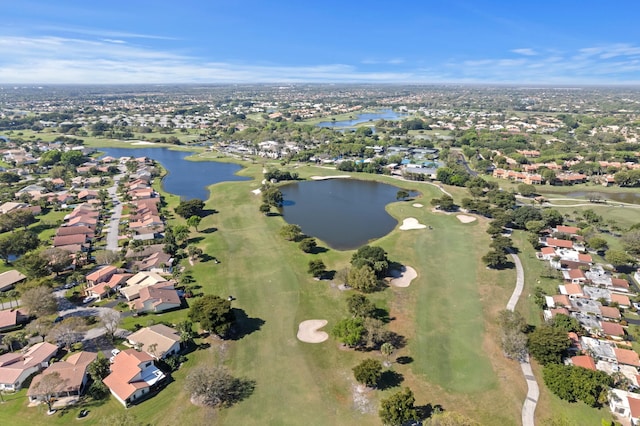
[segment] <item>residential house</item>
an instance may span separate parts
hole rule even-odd
[[[627,309],[631,307],[631,303],[629,297],[626,295],[619,294],[615,293],[611,293],[611,303],[614,304],[612,303],[618,304],[618,306],[622,308]]]
[[[636,368],[640,367],[640,358],[637,352],[632,350],[619,348],[615,347],[614,350],[617,362],[620,364],[632,366]]]
[[[156,367],[152,357],[145,352],[140,352],[133,349],[128,349],[118,353],[114,358],[113,364],[111,366],[111,372],[103,381],[115,398],[126,407],[147,396],[161,385],[166,375]]]
[[[620,418],[630,422],[633,426],[640,424],[640,395],[617,389],[610,389],[609,405],[611,412]]]
[[[587,355],[577,355],[569,358],[569,362],[575,366],[584,368],[596,371],[596,365],[594,360],[591,356]]]
[[[175,309],[181,307],[181,300],[178,294],[177,290],[175,290],[172,282],[165,282],[141,288],[139,291],[138,296],[130,305],[131,309],[140,312],[152,312],[157,313],[166,311],[171,309]]]
[[[8,309],[6,310],[0,310],[0,332],[18,327],[18,326],[27,322],[29,317],[23,310],[17,309]]]
[[[41,342],[32,346],[25,352],[14,352],[0,355],[0,390],[11,391],[16,391],[20,389],[24,381],[32,375],[47,367],[50,359],[58,353],[58,346],[45,342]]]
[[[112,276],[117,272],[117,268],[114,266],[108,265],[100,268],[87,275],[86,278],[87,288],[93,287],[102,283],[104,283],[111,279]]]
[[[84,246],[88,247],[90,244],[90,240],[86,234],[82,233],[80,234],[72,234],[57,236],[54,237],[53,242],[53,247],[59,247],[73,245],[77,245]]]
[[[602,330],[603,334],[616,340],[622,340],[625,334],[623,327],[618,323],[611,322],[605,321],[601,321]]]
[[[70,356],[64,361],[54,362],[39,375],[33,378],[27,394],[31,402],[42,401],[44,397],[38,390],[38,385],[45,376],[55,373],[59,373],[60,381],[54,395],[58,397],[79,396],[83,394],[86,388],[88,382],[89,376],[87,372],[87,368],[97,357],[97,353],[81,351]]]
[[[161,283],[168,282],[165,278],[156,273],[145,271],[136,274],[127,280],[127,286],[120,289],[120,292],[126,297],[129,302],[139,297],[139,291],[143,288]]]
[[[41,213],[41,206],[31,206],[30,204],[19,202],[7,202],[0,205],[0,214],[5,214],[13,212],[22,210],[26,210],[31,211],[35,215]]]
[[[161,251],[154,253],[143,259],[133,263],[132,268],[135,271],[149,271],[158,273],[162,273],[167,271],[167,270],[171,271],[172,264],[174,259],[168,254]]]
[[[144,351],[156,359],[162,359],[179,353],[181,349],[181,340],[180,336],[176,330],[163,324],[156,324],[151,326],[142,328],[127,337],[128,342],[134,347]]]
[[[10,270],[0,273],[0,293],[11,289],[18,283],[28,278],[17,270]]]
[[[104,281],[98,285],[94,286],[85,288],[85,294],[88,296],[92,296],[101,299],[107,296],[113,292],[119,290],[133,274],[125,273],[114,273],[108,280]]]

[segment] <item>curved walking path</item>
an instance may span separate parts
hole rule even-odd
[[[522,408],[522,426],[535,426],[535,411],[539,395],[539,388],[536,379],[534,375],[527,355],[526,359],[520,362],[521,368],[528,387],[527,395]],[[507,305],[507,310],[514,311],[517,303],[522,293],[524,285],[524,270],[521,262],[518,256],[514,253],[510,253],[516,267],[516,273],[517,275],[515,288]]]

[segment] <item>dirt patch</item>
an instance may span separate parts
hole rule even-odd
[[[456,216],[460,222],[465,223],[470,223],[476,221],[476,218],[472,216],[461,214],[460,214]]]
[[[411,281],[417,277],[417,273],[413,267],[407,266],[402,266],[399,270],[395,269],[390,271],[391,278],[389,282],[391,286],[403,288],[409,287]]]
[[[323,331],[317,331],[321,328],[327,325],[328,321],[326,320],[307,320],[300,323],[297,335],[298,340],[308,343],[322,343],[328,339],[328,334]]]
[[[425,207],[424,206],[424,205],[420,203],[415,203],[411,205],[414,207],[419,208]]]
[[[420,224],[418,220],[414,218],[406,218],[405,220],[404,218],[402,225],[398,228],[401,230],[409,230],[422,229],[426,228],[426,225],[422,224]]]

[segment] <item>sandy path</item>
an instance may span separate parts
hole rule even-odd
[[[321,343],[327,340],[329,336],[326,332],[318,330],[327,325],[328,321],[326,320],[307,320],[300,323],[299,326],[297,336],[298,340],[308,343]]]
[[[476,221],[476,217],[471,216],[462,214],[460,214],[456,216],[460,222],[465,223],[470,223]]]
[[[391,270],[390,274],[392,277],[390,281],[390,285],[396,287],[404,288],[409,287],[411,281],[417,277],[417,273],[415,269],[409,266],[402,266],[400,270]]]
[[[401,230],[407,230],[422,229],[426,228],[426,225],[419,223],[418,219],[412,218],[406,218],[405,220],[404,218],[402,225],[398,228]]]

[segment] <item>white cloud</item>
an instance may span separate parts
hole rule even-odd
[[[539,54],[534,50],[530,48],[518,48],[520,49],[515,49],[511,50],[511,52],[526,56],[535,56]]]

